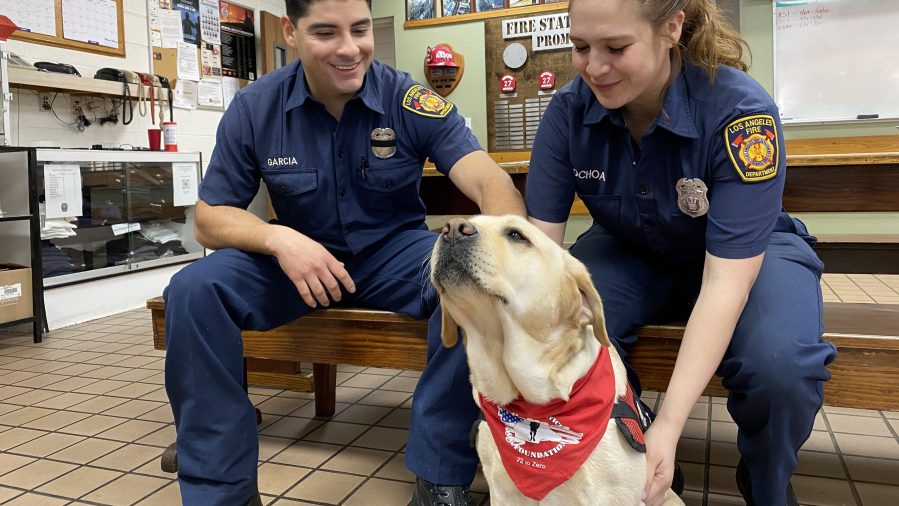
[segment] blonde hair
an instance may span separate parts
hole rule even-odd
[[[673,45],[672,54],[672,71],[679,71],[682,55],[690,62],[705,69],[709,75],[710,81],[714,81],[717,70],[720,65],[730,66],[745,72],[749,66],[742,60],[744,47],[749,50],[748,46],[737,30],[732,27],[714,1],[710,0],[637,0],[643,16],[654,28],[659,29],[672,16],[682,10],[685,14],[681,37],[678,43]]]

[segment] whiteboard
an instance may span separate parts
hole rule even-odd
[[[775,95],[784,122],[815,121],[839,121],[877,114],[879,118],[899,118],[899,0],[808,0],[808,1],[774,1]]]

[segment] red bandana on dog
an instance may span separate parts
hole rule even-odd
[[[568,401],[556,400],[544,405],[533,405],[520,398],[504,406],[498,406],[479,394],[482,409],[507,473],[523,495],[535,500],[541,500],[551,491],[574,475],[594,449],[605,433],[615,400],[615,381],[608,350],[602,347],[596,361],[589,372],[575,383]]]

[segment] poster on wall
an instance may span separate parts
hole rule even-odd
[[[210,44],[220,44],[220,31],[219,4],[218,0],[200,0],[200,16],[201,36],[203,41]]]
[[[200,33],[200,25],[199,0],[173,0],[173,8],[180,12],[183,36],[183,41],[199,47],[201,38]]]
[[[413,20],[430,19],[435,17],[435,5],[434,0],[406,0],[406,20]]]
[[[221,39],[221,59],[222,75],[247,80],[255,80],[256,72],[256,53],[255,42],[254,13],[252,9],[221,0],[220,5]]]
[[[476,0],[476,7],[478,12],[482,12],[505,8],[504,7],[504,0]]]
[[[443,0],[443,16],[452,16],[471,13],[471,0]]]

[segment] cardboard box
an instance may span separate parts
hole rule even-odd
[[[0,323],[15,321],[33,316],[32,287],[32,272],[31,268],[16,264],[0,264]]]

